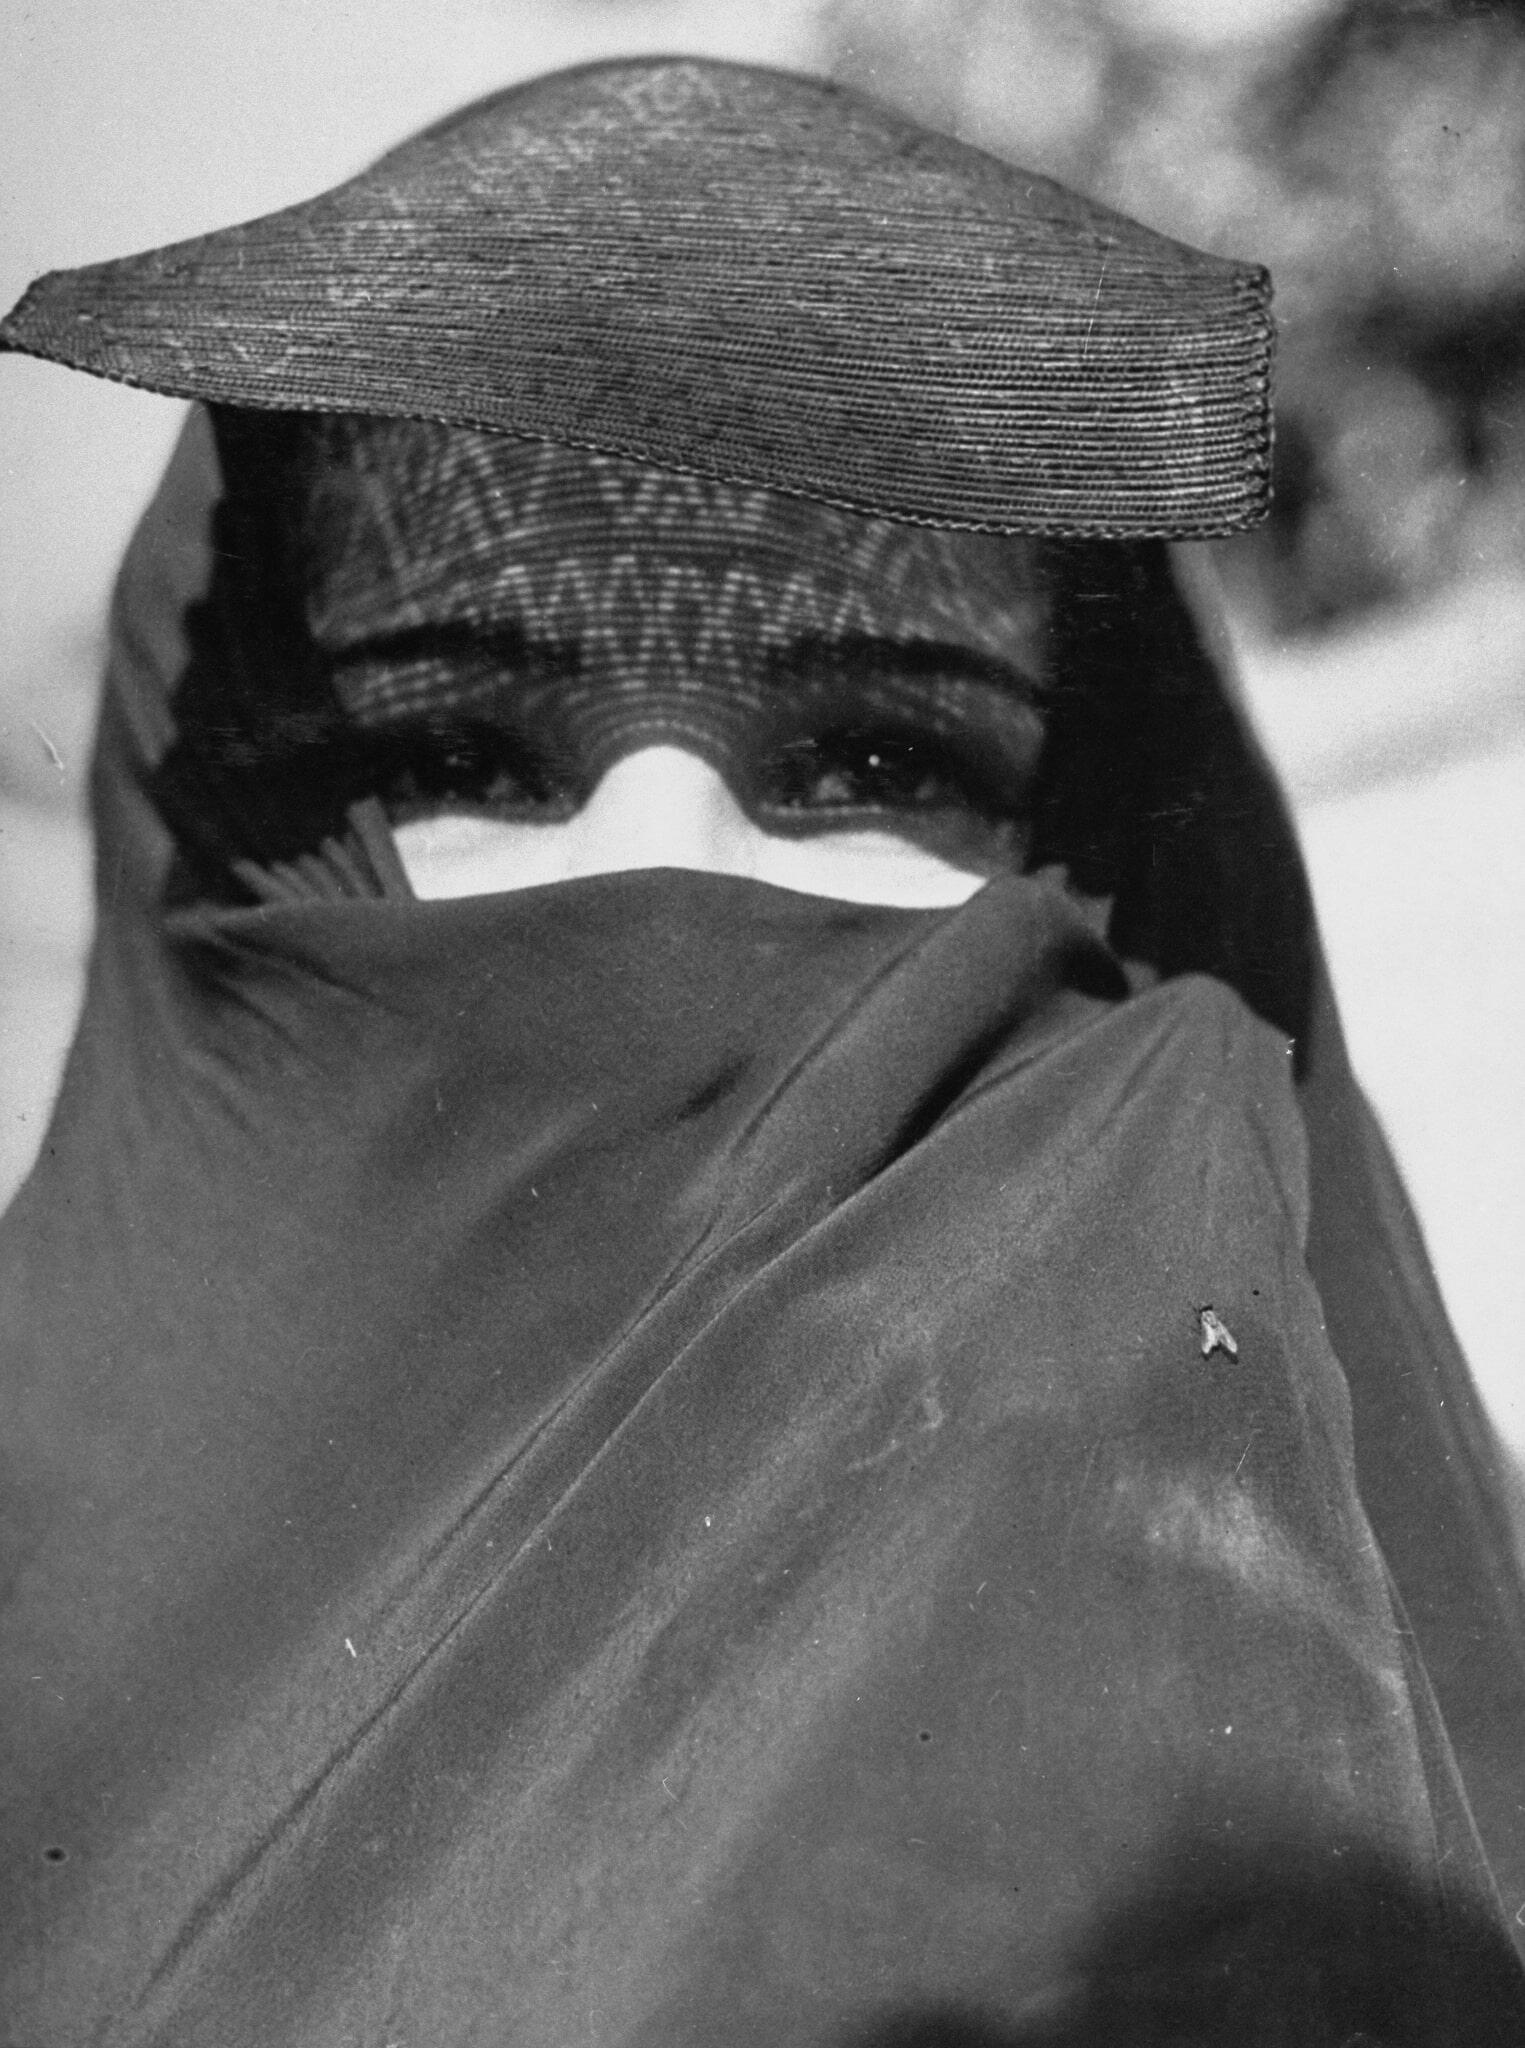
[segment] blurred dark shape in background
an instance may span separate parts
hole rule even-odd
[[[1185,241],[1267,262],[1276,279],[1279,323],[1277,499],[1270,523],[1248,545],[1221,551],[1236,613],[1262,633],[1311,632],[1380,605],[1425,598],[1452,580],[1525,565],[1525,3],[1454,0],[1216,0],[825,0],[825,57],[835,74],[980,144],[1065,180]]]

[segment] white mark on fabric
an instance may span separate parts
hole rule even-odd
[[[1204,1477],[1194,1482],[1185,1478],[1166,1485],[1126,1486],[1143,1512],[1142,1532],[1151,1549],[1229,1578],[1271,1608],[1299,1611],[1305,1622],[1324,1627],[1348,1642],[1351,1616],[1328,1584],[1273,1519],[1258,1513],[1252,1496],[1225,1476],[1215,1481]],[[1373,1674],[1386,1681],[1395,1675],[1385,1670]]]
[[[1094,1463],[1101,1446],[1102,1439],[1098,1438],[1090,1448],[1072,1509],[1060,1548],[1059,1557],[1061,1563],[1065,1560],[1083,1507],[1085,1495]]]
[[[1082,365],[1088,361],[1089,349],[1097,317],[1106,274],[1109,252],[1104,249],[1094,298],[1082,344],[1081,357]]]
[[[63,755],[51,737],[36,720],[29,719],[28,723],[41,742],[51,763],[61,774],[65,772],[66,765]]]

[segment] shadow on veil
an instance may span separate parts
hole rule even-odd
[[[1500,1923],[1469,1901],[1423,1892],[1397,1860],[1365,1846],[1283,1833],[1235,1850],[1183,1833],[1125,1898],[1103,1906],[1074,1950],[1063,1984],[1015,2014],[953,2000],[887,2011],[837,2037],[835,2048],[1451,2048],[1506,2048],[1525,2041],[1525,1991],[1515,1953]]]

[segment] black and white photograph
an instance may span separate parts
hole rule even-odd
[[[1510,0],[338,0],[205,10],[183,0],[15,0],[0,100],[0,2048],[1525,2048],[1525,3]]]

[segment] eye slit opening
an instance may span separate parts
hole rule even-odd
[[[396,718],[359,735],[360,781],[379,799],[393,825],[450,812],[517,819],[557,819],[571,815],[581,796],[570,768],[557,754],[496,721],[459,713],[432,711]]]
[[[864,812],[900,814],[958,810],[995,818],[1009,810],[987,769],[967,750],[943,735],[866,724],[834,727],[794,736],[775,746],[757,776],[757,805],[768,813],[795,816]]]
[[[775,657],[769,741],[760,751],[756,803],[783,819],[869,811],[931,817],[938,810],[999,822],[1025,817],[1045,732],[1048,685],[1022,668],[957,643],[847,635],[839,638],[806,637]],[[813,802],[808,789],[810,766],[833,754],[840,781],[817,778]]]

